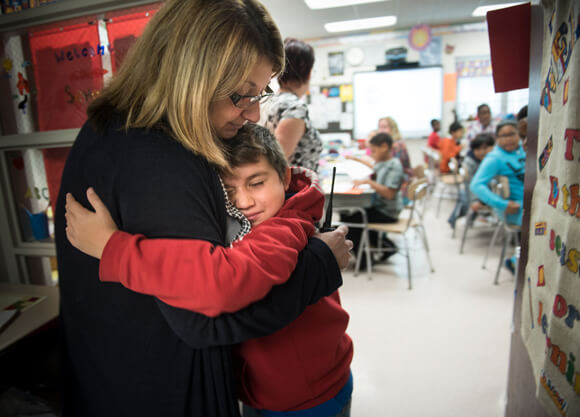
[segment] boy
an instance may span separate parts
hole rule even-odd
[[[521,145],[516,123],[510,120],[499,122],[496,131],[496,146],[484,159],[471,182],[470,191],[485,204],[495,209],[501,217],[505,216],[505,220],[509,224],[521,226],[523,200],[525,164],[526,155]],[[510,194],[507,200],[493,193],[489,188],[488,184],[495,176],[507,176],[509,183]],[[515,257],[506,261],[506,267],[515,274]]]
[[[470,205],[473,211],[476,212],[483,206],[479,201],[472,201],[472,197],[469,188],[470,183],[485,155],[493,149],[495,141],[492,135],[486,133],[478,134],[470,144],[470,149],[462,163],[462,167],[465,172],[465,176],[464,180],[465,188],[460,190],[460,197],[455,207],[448,220],[449,223],[453,229],[457,218],[464,216],[467,212]]]
[[[439,145],[440,137],[438,133],[440,129],[440,121],[436,119],[432,119],[430,123],[431,123],[432,131],[428,138],[427,143],[427,145],[431,148],[435,150],[439,150]]]
[[[292,416],[311,415],[329,416],[349,415],[352,386],[350,367],[353,352],[351,339],[345,332],[348,322],[348,315],[341,306],[338,291],[311,305],[293,322],[272,335],[244,341],[237,349],[241,400],[246,404],[244,414],[249,415],[260,410],[258,415],[286,416],[289,410]],[[256,125],[246,124],[235,138],[226,142],[231,171],[222,175],[232,214],[242,221],[242,228],[236,233],[237,243],[249,230],[249,225],[256,227],[279,212],[282,207],[292,207],[298,216],[304,217],[305,212],[313,222],[321,218],[324,196],[313,173],[303,168],[293,168],[292,173],[280,148],[268,130]],[[192,270],[199,270],[204,265],[190,265],[191,260],[179,259],[180,253],[165,252],[165,256],[157,262],[135,263],[116,252],[123,251],[115,241],[122,232],[115,232],[104,248],[101,264],[101,280],[121,282],[127,287],[136,291],[158,296],[169,304],[199,312],[219,314],[224,312],[199,308],[199,303],[186,285]],[[161,263],[176,264],[174,281],[164,281],[161,277],[169,274],[159,272]],[[70,212],[85,210],[71,201]],[[78,216],[71,215],[71,227],[82,227],[74,221]],[[187,240],[174,241],[175,244],[187,245]],[[287,202],[285,194],[289,189],[292,193]],[[156,241],[144,239],[151,246]],[[175,281],[186,283],[181,288]],[[197,263],[203,264],[203,259],[196,259]],[[271,256],[277,255],[274,247]]]
[[[367,183],[375,192],[372,206],[363,208],[367,215],[368,222],[383,223],[396,223],[403,207],[401,191],[401,186],[404,176],[402,165],[398,158],[394,158],[392,153],[393,139],[388,133],[378,133],[369,140],[370,154],[376,164],[357,158],[351,158],[368,166],[373,169],[372,179],[355,180],[352,184],[356,187]],[[358,253],[362,230],[358,228],[350,228],[348,238],[352,240],[354,253]],[[396,246],[389,238],[383,238],[383,247],[391,247],[393,251],[384,252],[378,261],[384,261],[396,252]],[[363,221],[360,213],[350,214],[342,213],[340,217],[342,222],[359,223]],[[369,231],[369,238],[372,244],[378,244],[378,233]],[[360,268],[366,268],[366,258],[362,257]]]
[[[441,156],[440,165],[440,173],[447,173],[451,171],[448,165],[450,159],[456,157],[460,152],[462,148],[460,141],[464,134],[464,127],[458,122],[454,122],[450,125],[449,130],[450,138],[441,139],[439,143],[439,151]]]

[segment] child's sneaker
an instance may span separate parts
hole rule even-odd
[[[510,271],[512,275],[515,275],[515,267],[514,263],[511,258],[509,258],[505,260],[504,264],[506,268]]]

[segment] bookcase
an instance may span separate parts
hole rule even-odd
[[[149,18],[160,6],[159,0],[61,0],[40,7],[0,16],[0,141],[0,283],[55,285],[58,281],[52,217],[53,207],[66,157],[85,118],[86,107],[118,67],[127,50],[145,25]]]

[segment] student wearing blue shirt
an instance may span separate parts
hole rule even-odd
[[[470,190],[479,200],[495,209],[501,217],[505,216],[506,223],[521,226],[524,188],[524,179],[526,154],[521,145],[516,122],[509,120],[498,123],[496,130],[496,147],[484,158],[471,182]],[[498,176],[506,176],[509,182],[510,195],[508,199],[504,199],[491,191],[488,185],[491,180]],[[506,260],[506,265],[513,273],[515,269],[515,262],[513,258]]]

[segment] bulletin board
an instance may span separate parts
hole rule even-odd
[[[443,70],[439,65],[432,67],[424,67],[388,70],[384,71],[355,73],[353,82],[354,104],[354,133],[356,137],[366,137],[369,132],[377,128],[378,120],[383,117],[389,116],[395,119],[403,138],[415,138],[428,136],[431,131],[430,120],[442,118],[443,88]]]
[[[353,127],[353,88],[352,84],[335,84],[337,85],[317,86],[311,86],[307,99],[309,111],[309,116],[314,126],[322,135],[324,141],[326,137],[340,139],[347,147],[352,139]]]
[[[544,8],[544,35],[540,108],[537,150],[537,177],[531,203],[529,234],[529,244],[521,311],[521,335],[530,358],[536,387],[536,397],[550,416],[580,416],[580,360],[580,323],[580,147],[580,53],[575,50],[580,39],[580,0],[562,0],[553,3],[553,8]]]

